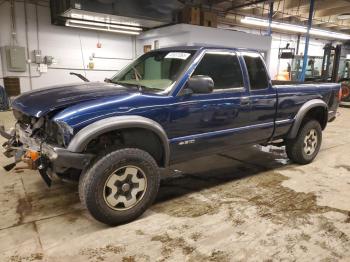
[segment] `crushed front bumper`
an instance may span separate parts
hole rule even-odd
[[[19,162],[23,161],[30,164],[31,169],[37,169],[48,186],[50,186],[52,182],[52,176],[56,173],[62,173],[71,168],[82,170],[88,165],[93,157],[93,154],[86,154],[71,152],[64,148],[54,146],[41,141],[37,138],[33,138],[22,129],[18,128],[13,133],[7,133],[1,125],[0,128],[0,135],[9,140],[2,145],[5,150],[4,155],[8,157],[14,157],[14,163],[7,166],[6,170],[10,170]],[[36,155],[35,159],[30,156],[32,155]],[[35,152],[35,154],[31,153]]]

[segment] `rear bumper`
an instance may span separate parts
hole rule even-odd
[[[350,101],[341,101],[340,104],[340,106],[345,107],[350,107]]]

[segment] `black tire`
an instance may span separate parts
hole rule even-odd
[[[294,162],[300,164],[307,164],[313,161],[317,155],[319,151],[322,141],[322,129],[319,122],[315,120],[306,120],[300,128],[296,138],[287,140],[286,145],[286,152],[288,157]],[[306,136],[311,130],[315,130],[317,137],[317,144],[313,153],[307,154],[304,149],[304,140]]]
[[[160,171],[155,161],[150,154],[142,150],[134,148],[124,148],[109,153],[101,154],[87,170],[81,175],[79,183],[79,195],[82,202],[86,207],[92,216],[97,220],[103,223],[113,226],[129,222],[137,218],[144,213],[147,208],[152,204],[158,192],[160,181]],[[135,167],[140,171],[147,185],[142,193],[142,196],[135,205],[127,209],[122,207],[117,210],[110,206],[106,197],[106,184],[114,172],[126,166],[131,166]],[[129,181],[131,185],[136,185],[131,181]],[[115,186],[117,183],[113,182]]]

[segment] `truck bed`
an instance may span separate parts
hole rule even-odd
[[[310,82],[288,81],[283,81],[275,80],[271,82],[277,93],[277,110],[276,121],[280,121],[284,119],[293,119],[299,111],[302,105],[309,101],[313,99],[321,99],[327,104],[328,108],[328,120],[334,119],[339,102],[339,94],[340,84],[336,83],[322,82]]]

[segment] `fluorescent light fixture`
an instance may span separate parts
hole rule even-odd
[[[350,35],[346,34],[329,31],[320,29],[312,28],[311,27],[310,32],[311,35],[327,37],[328,38],[332,38],[346,40],[350,40]],[[271,25],[271,29],[272,28],[294,32],[303,33],[307,33],[307,27],[298,25],[284,23],[272,21]],[[246,17],[242,19],[241,18],[241,22],[245,24],[256,25],[256,26],[267,27],[269,26],[269,21],[265,19],[263,19],[252,17]]]
[[[69,24],[73,24],[78,25],[82,24],[85,25],[92,25],[94,26],[111,28],[122,29],[134,31],[142,31],[142,28],[138,27],[127,26],[123,25],[119,25],[104,23],[95,22],[82,20],[75,20],[69,19]]]
[[[110,32],[117,33],[132,35],[139,35],[142,30],[142,28],[123,25],[119,25],[113,24],[94,22],[92,21],[78,20],[68,19],[65,24],[66,26],[71,27],[88,29],[95,30]]]
[[[350,19],[350,13],[344,13],[337,16],[338,21],[339,20],[345,20]]]
[[[105,23],[117,24],[129,26],[140,27],[140,23],[135,22],[131,21],[123,21],[120,19],[114,19],[107,15],[103,15],[97,16],[99,15],[93,15],[78,13],[71,13],[69,16],[74,19],[78,19],[82,20],[98,22]]]

